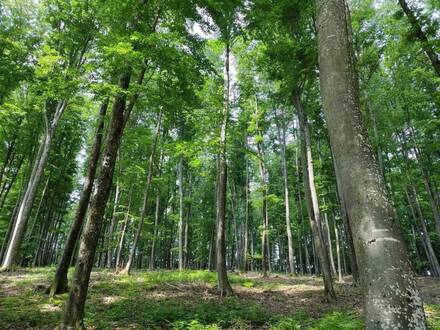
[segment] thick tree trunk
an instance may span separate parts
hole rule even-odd
[[[333,152],[340,177],[341,188],[352,228],[356,252],[361,272],[361,279],[364,290],[366,329],[426,329],[424,311],[404,243],[399,233],[400,231],[384,181],[380,175],[378,167],[371,153],[371,147],[362,123],[358,96],[356,92],[355,69],[352,60],[347,28],[346,7],[344,0],[316,0],[320,72],[321,89],[324,110]]]
[[[123,271],[126,274],[130,274],[131,269],[133,262],[137,246],[140,239],[145,217],[149,195],[150,188],[153,176],[153,163],[156,151],[161,126],[162,112],[160,112],[157,120],[157,124],[155,130],[155,135],[153,143],[151,152],[148,160],[147,171],[147,180],[145,185],[144,192],[142,207],[139,221],[138,225],[132,245],[130,251],[127,263]]]
[[[298,113],[300,136],[301,162],[304,186],[306,204],[308,212],[314,240],[314,244],[320,264],[324,281],[325,297],[330,302],[336,300],[336,295],[333,286],[333,282],[328,253],[326,249],[324,234],[322,230],[322,226],[317,194],[314,179],[314,173],[312,156],[310,131],[306,113],[301,104],[300,91],[295,87],[292,95],[293,103]],[[316,273],[318,267],[314,267]]]
[[[83,320],[85,301],[87,294],[89,281],[99,237],[101,232],[102,222],[110,192],[117,155],[124,128],[124,112],[126,108],[126,93],[123,92],[117,95],[113,105],[112,114],[101,164],[99,177],[97,182],[95,194],[91,203],[90,209],[81,240],[79,249],[79,253],[74,276],[68,299],[65,308],[61,329],[71,329],[84,328]],[[119,79],[119,88],[123,91],[127,91],[130,80],[130,73],[123,73]]]
[[[108,98],[101,105],[93,143],[90,152],[90,157],[88,165],[87,174],[84,181],[81,196],[76,211],[74,220],[64,247],[62,256],[57,268],[54,278],[49,289],[50,296],[60,293],[67,292],[68,286],[68,280],[67,278],[68,270],[74,251],[76,243],[78,240],[87,210],[91,194],[96,173],[97,166],[99,159],[102,141],[104,126],[104,121],[108,105]]]
[[[226,148],[226,137],[229,118],[229,107],[230,79],[229,64],[230,66],[230,47],[227,43],[225,51],[225,77],[224,98],[224,102],[220,132],[220,142],[219,159],[218,176],[217,199],[217,221],[216,244],[216,267],[218,275],[218,289],[221,296],[233,295],[233,291],[228,279],[226,267],[225,227],[226,204],[227,186],[227,171]]]
[[[440,60],[435,50],[431,45],[416,16],[414,12],[408,5],[405,0],[398,0],[400,5],[401,6],[409,21],[412,28],[413,32],[420,42],[423,50],[429,58],[438,76],[440,76]]]
[[[45,166],[49,156],[51,148],[53,136],[58,125],[59,121],[67,106],[67,100],[62,100],[58,102],[51,124],[46,117],[46,130],[38,152],[38,156],[33,167],[32,173],[18,211],[14,227],[0,271],[8,270],[12,269],[17,261],[19,251],[23,236],[25,232],[28,219],[32,209],[33,204],[37,191],[38,186],[44,171]]]

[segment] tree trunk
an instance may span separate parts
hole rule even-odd
[[[228,279],[226,267],[225,227],[226,200],[227,188],[227,171],[226,148],[226,137],[229,118],[229,107],[230,79],[229,65],[230,47],[227,42],[225,52],[225,77],[224,98],[224,102],[220,132],[220,142],[219,159],[217,197],[217,222],[216,245],[216,265],[218,276],[218,289],[221,296],[226,296],[233,295],[233,291]]]
[[[149,193],[153,175],[153,163],[160,131],[162,115],[162,112],[160,112],[158,117],[155,131],[155,135],[151,152],[148,160],[147,171],[147,179],[146,184],[144,190],[144,194],[141,212],[139,221],[135,236],[130,251],[127,263],[122,273],[129,274],[131,269],[136,249],[140,238],[143,225],[147,208]]]
[[[101,105],[93,143],[90,153],[90,157],[87,172],[83,186],[81,196],[76,211],[74,220],[64,247],[62,256],[57,268],[54,278],[49,289],[50,296],[54,296],[56,294],[66,292],[68,288],[68,282],[67,278],[68,270],[74,251],[75,245],[79,237],[81,229],[87,210],[92,190],[100,154],[104,127],[104,121],[108,105],[108,98]]]
[[[117,222],[117,213],[122,193],[121,192],[120,187],[118,182],[116,182],[116,189],[114,203],[113,207],[112,216],[108,233],[107,244],[107,260],[106,264],[107,268],[111,268],[112,267],[113,259],[113,237],[115,229]]]
[[[38,156],[33,167],[31,176],[27,185],[25,193],[19,207],[14,227],[0,271],[11,270],[17,261],[19,251],[23,236],[25,232],[28,219],[32,209],[38,186],[44,171],[44,169],[50,153],[52,141],[56,128],[63,113],[67,106],[67,100],[62,100],[58,102],[52,122],[49,124],[46,116],[46,130],[38,152]]]
[[[325,296],[328,302],[336,301],[336,295],[333,286],[332,274],[330,268],[330,264],[323,233],[317,194],[314,181],[314,173],[312,156],[310,131],[306,113],[302,107],[299,89],[295,88],[292,95],[293,103],[298,113],[300,136],[301,162],[304,186],[305,198],[314,240],[314,244],[319,260],[322,271],[324,282]],[[317,273],[317,266],[315,270]]]
[[[85,301],[87,294],[90,275],[99,238],[106,206],[109,197],[117,155],[124,128],[124,113],[126,106],[126,93],[130,80],[130,73],[123,73],[119,79],[119,87],[123,92],[117,95],[113,105],[112,114],[101,164],[99,177],[97,182],[95,194],[91,203],[90,209],[81,240],[79,249],[79,253],[74,276],[68,299],[65,308],[61,329],[67,329],[84,328],[83,320]]]
[[[183,170],[183,156],[180,157],[178,168],[179,184],[179,213],[178,234],[179,262],[179,271],[182,271],[184,268],[184,215],[184,203]]]
[[[153,235],[150,253],[149,268],[149,270],[154,270],[155,266],[155,254],[156,242],[158,234],[158,229],[160,217],[160,201],[161,193],[160,186],[158,185],[156,193],[155,212],[155,217]],[[161,152],[158,173],[158,177],[161,177],[162,173],[162,170],[164,154],[162,150]]]
[[[347,28],[346,5],[344,0],[316,0],[320,74],[321,89],[324,110],[333,152],[340,177],[341,188],[352,228],[356,254],[359,262],[362,284],[364,289],[366,329],[426,329],[424,311],[406,250],[387,190],[376,163],[371,153],[371,147],[361,120],[361,116],[356,88],[355,70],[351,56],[351,52]]]
[[[427,228],[423,215],[420,203],[415,187],[412,184],[412,192],[413,196],[412,200],[409,195],[408,191],[406,191],[408,201],[414,200],[415,202],[417,212],[423,235],[422,239],[423,239],[426,247],[428,260],[430,264],[432,272],[434,277],[440,277],[440,265],[438,260],[435,254]]]
[[[279,125],[277,125],[278,131],[278,135],[280,143],[281,155],[282,170],[283,176],[284,196],[285,212],[286,228],[288,247],[288,258],[289,268],[290,274],[294,274],[296,269],[295,265],[293,244],[292,237],[291,225],[290,214],[289,195],[288,182],[287,163],[286,156],[286,131],[284,122],[281,124],[282,128],[280,129]]]

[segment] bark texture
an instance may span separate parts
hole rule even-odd
[[[228,279],[226,267],[225,227],[226,204],[227,182],[227,171],[226,148],[226,137],[227,125],[229,118],[229,86],[230,82],[229,71],[229,63],[230,49],[227,43],[225,53],[225,80],[224,97],[223,116],[220,131],[220,145],[219,160],[218,175],[217,198],[217,221],[216,244],[216,265],[218,276],[218,288],[221,296],[233,295],[233,291]]]
[[[359,264],[365,302],[366,329],[426,329],[423,307],[407,253],[385,184],[374,159],[364,126],[361,121],[358,96],[356,92],[355,71],[350,55],[350,44],[348,40],[345,0],[316,0],[321,92],[333,152],[340,177],[341,188],[352,228],[356,254]]]
[[[76,265],[74,277],[65,309],[61,329],[84,329],[83,320],[85,301],[87,294],[91,270],[92,268],[106,206],[110,193],[117,154],[122,137],[124,126],[124,113],[126,106],[126,97],[125,93],[121,93],[117,95],[113,105],[112,114],[100,168],[100,174],[97,182],[96,191],[92,201],[88,216],[80,243],[78,259]],[[119,79],[119,87],[124,91],[128,89],[130,78],[130,73],[122,73]]]
[[[77,208],[74,220],[64,247],[62,256],[58,265],[55,276],[49,289],[49,294],[52,296],[59,293],[67,292],[68,288],[68,282],[67,278],[68,270],[74,251],[75,245],[79,237],[89,203],[95,177],[97,165],[99,160],[104,126],[104,120],[108,106],[108,100],[105,100],[101,106],[95,135],[92,147],[90,151],[90,157],[87,172],[83,186],[81,196]]]

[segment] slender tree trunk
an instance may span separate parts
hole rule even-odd
[[[233,295],[233,291],[228,279],[226,267],[225,227],[226,202],[227,188],[227,171],[226,148],[226,141],[227,129],[229,118],[230,73],[229,69],[230,61],[230,46],[227,42],[225,52],[225,77],[224,98],[224,102],[220,132],[220,142],[219,159],[217,197],[217,223],[216,246],[216,265],[218,276],[218,289],[221,296],[226,296]]]
[[[352,228],[356,252],[361,272],[361,281],[364,289],[366,329],[426,329],[423,307],[406,250],[385,184],[381,176],[377,165],[371,153],[371,147],[361,120],[358,95],[356,91],[356,76],[348,36],[346,4],[344,0],[316,0],[317,16],[316,23],[318,34],[321,91],[331,145],[340,177],[341,188]]]
[[[180,157],[178,168],[179,184],[179,215],[178,232],[179,262],[179,271],[182,271],[184,268],[184,225],[185,227],[184,220],[184,203],[183,170],[183,156]]]
[[[301,162],[302,167],[305,197],[311,227],[314,239],[314,244],[320,263],[324,280],[325,298],[330,302],[336,300],[336,295],[333,286],[333,282],[329,258],[322,229],[321,219],[317,194],[314,181],[314,173],[311,146],[311,141],[309,125],[307,119],[307,115],[302,107],[299,89],[295,88],[293,92],[293,103],[298,113],[300,136]]]
[[[91,195],[101,148],[104,126],[104,120],[108,106],[108,98],[102,104],[100,108],[94,139],[90,152],[90,157],[88,165],[87,174],[84,181],[80,198],[76,211],[74,220],[64,247],[62,256],[60,260],[53,280],[49,289],[49,294],[52,296],[59,293],[67,292],[68,286],[68,280],[67,278],[68,270],[74,251],[76,243],[78,240],[87,210]]]
[[[333,219],[333,227],[335,235],[336,250],[337,258],[338,282],[343,282],[342,272],[341,267],[341,259],[340,250],[339,237],[339,233],[338,228],[336,224],[336,220],[334,216]]]
[[[422,230],[423,236],[422,238],[425,243],[426,248],[427,252],[427,255],[431,268],[434,277],[440,277],[440,265],[433,248],[429,234],[422,211],[420,203],[415,187],[412,184],[412,189],[413,199],[409,198],[408,191],[406,191],[408,201],[414,200],[415,202],[416,208],[418,215],[420,225]]]
[[[14,227],[0,271],[11,270],[17,261],[19,251],[23,236],[25,232],[28,219],[30,215],[39,183],[43,174],[46,163],[48,159],[54,134],[62,115],[67,106],[67,100],[62,100],[58,102],[52,122],[49,124],[46,117],[46,131],[42,140],[37,158],[33,167],[32,173],[22,200],[20,205]]]
[[[113,238],[115,229],[117,222],[117,213],[122,193],[121,192],[120,187],[118,182],[116,182],[116,189],[114,203],[113,207],[112,216],[108,233],[107,244],[107,260],[106,264],[107,268],[111,268],[112,267],[113,259]]]
[[[440,76],[440,60],[435,50],[431,45],[416,16],[413,10],[410,8],[405,0],[398,0],[399,3],[407,17],[414,33],[419,40],[421,44],[423,50],[429,58],[438,76]]]
[[[281,130],[278,124],[278,134],[280,142],[281,150],[281,158],[283,178],[284,194],[285,213],[286,223],[286,228],[288,247],[288,256],[289,270],[291,274],[295,273],[296,266],[295,265],[293,244],[291,227],[290,212],[289,198],[288,179],[287,167],[286,152],[286,134],[285,125],[283,122]]]
[[[134,240],[131,247],[127,263],[122,273],[129,274],[131,269],[137,246],[140,239],[141,234],[147,208],[149,193],[153,175],[153,163],[156,150],[157,146],[157,142],[159,137],[162,117],[162,112],[160,112],[158,117],[152,149],[148,160],[147,171],[147,179],[144,191],[144,195],[140,217]]]
[[[102,224],[102,222],[110,192],[117,155],[124,128],[124,112],[126,108],[126,93],[122,92],[116,96],[113,106],[110,123],[100,169],[100,174],[97,181],[96,189],[81,239],[74,277],[65,308],[61,329],[69,329],[84,328],[83,320],[85,301],[87,294],[89,281]],[[130,73],[123,73],[119,79],[119,88],[123,91],[127,91],[130,80]]]
[[[327,246],[329,253],[329,259],[332,272],[333,275],[337,275],[337,273],[334,259],[333,252],[333,245],[332,243],[330,229],[328,219],[328,215],[326,211],[324,214],[324,226],[327,236]]]
[[[158,229],[160,217],[160,201],[161,193],[160,186],[159,186],[155,189],[157,189],[156,194],[155,213],[155,217],[153,235],[150,253],[149,268],[149,270],[154,270],[155,266],[155,256],[156,242],[158,235]],[[158,172],[158,176],[159,178],[162,174],[162,169],[164,157],[163,149],[161,152]]]
[[[242,269],[243,271],[247,271],[248,266],[247,257],[248,259],[248,254],[249,226],[249,175],[248,160],[246,157],[245,167],[246,166],[245,172],[246,170],[245,178],[246,182],[245,191],[245,217],[243,239],[243,248]]]
[[[128,226],[129,226],[130,218],[130,214],[132,202],[133,188],[133,183],[130,188],[129,198],[127,210],[125,216],[124,223],[122,228],[121,235],[119,241],[117,250],[115,268],[116,268],[116,272],[119,272],[121,265],[121,258],[126,234]]]

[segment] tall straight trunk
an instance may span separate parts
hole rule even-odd
[[[225,48],[225,76],[224,97],[224,101],[221,126],[220,129],[220,142],[218,174],[217,201],[217,222],[216,245],[216,267],[218,275],[218,289],[221,296],[233,295],[233,291],[228,279],[226,267],[225,225],[226,206],[227,184],[227,170],[226,147],[226,141],[227,129],[229,117],[230,76],[230,46],[228,42]]]
[[[97,166],[99,159],[101,147],[104,128],[104,121],[109,102],[107,98],[101,105],[94,138],[90,153],[90,157],[86,176],[84,181],[80,198],[76,211],[74,220],[64,247],[62,256],[60,260],[53,280],[49,289],[49,294],[52,296],[59,293],[67,292],[68,286],[68,281],[67,276],[69,267],[75,247],[75,245],[78,240],[87,210],[91,195],[95,178]]]
[[[423,236],[422,238],[424,242],[426,247],[428,260],[430,264],[432,272],[434,277],[440,277],[440,265],[433,248],[429,234],[422,211],[419,199],[414,185],[412,185],[412,192],[413,198],[410,198],[407,190],[406,192],[408,201],[414,200],[415,202],[417,212],[421,229],[422,229]]]
[[[314,246],[316,250],[316,255],[318,256],[323,276],[324,282],[325,298],[330,302],[336,300],[336,295],[333,286],[333,281],[330,267],[330,263],[325,241],[318,202],[318,198],[314,180],[314,173],[311,146],[311,139],[309,126],[306,113],[302,106],[301,102],[300,89],[294,88],[292,96],[293,103],[298,113],[300,138],[301,162],[304,186],[305,198],[307,208],[314,240]]]
[[[122,251],[123,249],[125,238],[128,226],[129,226],[130,218],[130,214],[132,202],[133,188],[133,183],[130,188],[128,205],[127,210],[125,214],[125,217],[121,232],[120,238],[119,239],[116,257],[115,268],[117,273],[120,270],[121,262]]]
[[[45,117],[45,121],[46,127],[44,136],[39,149],[38,156],[34,164],[28,184],[20,204],[11,237],[9,241],[7,250],[0,271],[8,270],[12,269],[17,261],[19,251],[26,228],[27,222],[31,212],[33,204],[37,191],[38,186],[44,171],[50,152],[53,138],[60,119],[67,106],[67,101],[66,99],[58,101],[52,121],[49,124],[47,117]]]
[[[90,275],[101,230],[104,213],[111,189],[114,170],[119,146],[122,138],[124,127],[124,113],[126,109],[126,91],[128,90],[130,79],[130,73],[122,73],[119,79],[119,88],[123,91],[116,96],[114,103],[101,164],[100,171],[96,186],[96,191],[92,200],[89,212],[79,247],[79,254],[76,265],[74,277],[65,308],[61,329],[67,329],[84,328],[83,320],[85,301],[87,294]]]
[[[185,224],[184,239],[184,267],[187,268],[189,263],[188,252],[189,229],[189,225],[192,215],[192,185],[193,183],[192,178],[192,174],[189,170],[188,179],[188,204],[186,218]]]
[[[341,188],[353,234],[356,253],[359,264],[365,302],[365,311],[366,329],[426,329],[423,307],[405,245],[402,239],[391,201],[377,165],[371,153],[371,147],[361,120],[355,70],[352,55],[352,51],[348,36],[347,15],[345,0],[316,0],[317,16],[316,23],[318,35],[320,77],[323,105],[331,143],[340,178]]]
[[[333,226],[335,237],[336,248],[337,260],[338,280],[339,282],[343,282],[341,266],[341,257],[339,239],[339,231],[337,226],[335,217],[333,217]]]
[[[155,212],[155,216],[153,234],[152,242],[150,251],[149,268],[152,271],[155,267],[155,256],[156,242],[158,235],[158,229],[160,217],[160,201],[161,193],[160,186],[159,186],[155,189],[157,189],[156,193]],[[162,169],[164,157],[164,153],[162,149],[161,151],[158,172],[158,177],[161,177],[162,173]]]
[[[183,156],[180,157],[178,168],[179,186],[178,184],[179,196],[179,212],[178,235],[178,247],[179,251],[178,255],[179,259],[179,271],[182,271],[184,268],[184,225],[185,227],[184,220],[184,203],[183,170]]]
[[[327,238],[327,246],[329,253],[329,259],[332,272],[333,275],[337,275],[333,252],[333,244],[331,238],[331,234],[328,219],[328,215],[326,211],[324,214],[324,227],[326,232]]]
[[[243,271],[247,271],[248,261],[247,263],[248,254],[249,226],[249,175],[248,160],[246,157],[245,166],[245,172],[246,170],[245,179],[246,181],[245,186],[245,217],[244,221],[243,238],[243,253],[241,267]]]
[[[121,192],[119,184],[117,180],[116,185],[116,189],[114,202],[111,220],[108,233],[107,242],[107,259],[106,264],[107,268],[111,268],[112,267],[113,259],[113,238],[117,220],[117,213],[122,193]]]
[[[439,77],[440,75],[440,60],[437,53],[433,47],[431,46],[429,41],[418,20],[414,11],[410,8],[405,0],[398,0],[399,3],[408,19],[409,22],[415,35],[419,40],[421,44],[423,50],[429,58],[433,67],[436,72]]]
[[[288,256],[289,270],[291,274],[294,274],[296,269],[294,257],[294,252],[292,236],[290,214],[289,196],[288,181],[287,165],[286,154],[286,131],[284,122],[281,124],[282,128],[280,129],[279,125],[277,125],[278,131],[278,137],[280,141],[281,149],[281,160],[283,177],[284,195],[285,212],[286,228],[288,248]]]
[[[268,204],[267,191],[266,170],[264,160],[264,153],[262,143],[259,139],[256,144],[257,148],[258,161],[258,165],[260,177],[262,188],[262,209],[263,223],[262,242],[261,246],[262,250],[261,254],[262,258],[261,262],[263,275],[266,276],[268,271],[270,271],[270,256],[269,237]],[[259,125],[259,112],[257,100],[257,97],[255,97],[255,117],[257,118],[256,125],[257,131],[260,138],[262,138],[263,134]]]
[[[233,241],[231,245],[233,247],[231,255],[231,269],[235,269],[235,267],[240,267],[240,262],[241,249],[238,230],[238,213],[237,198],[236,185],[233,180],[230,185],[231,191],[231,199],[230,197],[231,205],[232,218],[233,232]]]
[[[155,135],[153,143],[151,152],[148,160],[147,171],[147,180],[145,185],[144,192],[142,207],[139,221],[138,225],[132,245],[130,251],[127,263],[122,273],[128,274],[130,273],[134,258],[137,246],[140,239],[145,217],[149,195],[149,193],[153,175],[153,163],[156,150],[161,127],[162,112],[160,112],[158,117],[156,126],[155,131]]]

